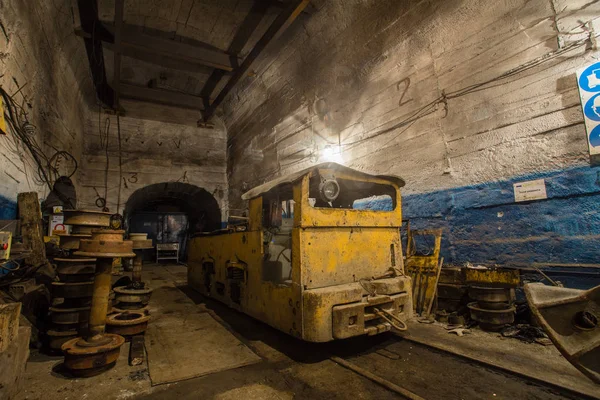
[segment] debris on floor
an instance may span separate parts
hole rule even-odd
[[[526,343],[538,343],[543,344],[547,343],[541,339],[545,339],[549,341],[548,337],[542,328],[536,327],[529,325],[521,324],[516,325],[510,325],[505,327],[500,330],[500,334],[504,337],[518,339]]]

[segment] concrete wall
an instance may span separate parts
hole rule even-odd
[[[120,201],[118,196],[119,188],[118,147],[116,118],[98,109],[83,40],[72,33],[78,11],[69,0],[0,0],[0,84],[11,94],[24,87],[15,97],[27,110],[29,121],[37,127],[37,140],[50,158],[56,150],[65,150],[74,155],[79,164],[79,170],[74,179],[77,191],[79,208],[97,209],[95,203],[98,196],[106,197],[110,211],[122,211],[127,199],[135,190],[154,183],[179,181],[204,188],[216,198],[222,210],[222,218],[227,219],[226,135],[223,123],[217,123],[214,129],[197,129],[196,122],[200,117],[199,112],[130,101],[121,102],[127,114],[121,120],[122,173]],[[0,136],[0,219],[16,218],[16,196],[19,191],[38,191],[41,199],[47,196],[49,189],[35,180],[37,168],[25,150],[16,143],[12,135]],[[105,195],[106,153],[100,139],[106,132],[107,117],[110,125],[108,131],[108,189]]]
[[[69,151],[79,162],[82,154],[82,136],[87,107],[83,99],[82,87],[91,87],[89,68],[82,41],[74,36],[70,1],[18,0],[1,0],[0,5],[0,85],[16,99],[26,109],[28,121],[37,127],[36,140],[49,158],[58,150]],[[48,192],[48,188],[36,181],[37,168],[29,154],[13,135],[0,135],[0,219],[11,219],[16,217],[16,198],[18,192],[37,191],[42,200]],[[77,183],[77,175],[73,178]]]
[[[600,198],[597,169],[589,168],[586,139],[576,85],[575,70],[598,59],[598,52],[592,49],[598,27],[600,4],[590,0],[509,0],[505,1],[457,0],[404,1],[392,0],[364,1],[330,0],[313,16],[300,19],[256,65],[257,77],[245,79],[224,105],[224,117],[229,133],[230,205],[235,208],[244,207],[239,197],[247,188],[318,162],[324,147],[339,144],[345,165],[370,172],[401,175],[407,182],[404,201],[405,218],[414,218],[417,225],[432,225],[445,227],[444,254],[448,262],[495,262],[540,261],[597,263],[597,240],[600,234],[600,217],[596,206]],[[545,176],[550,200],[514,204],[512,182]],[[592,40],[582,44],[577,41],[591,36]]]
[[[133,115],[120,117],[121,142],[121,180],[119,170],[119,143],[116,116],[97,111],[86,121],[79,207],[87,209],[97,209],[95,202],[98,197],[106,198],[108,208],[113,212],[122,212],[129,197],[137,190],[152,184],[167,182],[183,182],[203,188],[214,196],[222,211],[222,219],[226,221],[228,205],[226,166],[226,131],[223,125],[217,121],[214,128],[197,128],[196,121],[200,118],[197,111],[179,109],[127,101],[123,101],[121,105]],[[106,143],[108,143],[108,167],[107,164]],[[107,183],[105,186],[105,173],[108,168]]]

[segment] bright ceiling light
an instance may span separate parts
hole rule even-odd
[[[341,152],[340,146],[336,145],[327,145],[321,150],[320,155],[320,161],[325,162],[330,162],[343,163],[343,158]]]

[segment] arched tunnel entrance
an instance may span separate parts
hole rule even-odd
[[[191,184],[176,182],[166,182],[147,186],[136,191],[127,200],[124,211],[124,215],[129,232],[138,232],[147,233],[154,243],[180,243],[180,258],[185,258],[188,237],[194,233],[211,231],[221,228],[221,211],[215,198],[206,190]]]

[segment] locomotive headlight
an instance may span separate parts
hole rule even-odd
[[[335,200],[338,196],[340,192],[340,187],[336,180],[332,179],[328,179],[323,181],[320,185],[319,190],[321,199],[326,202],[331,202]]]

